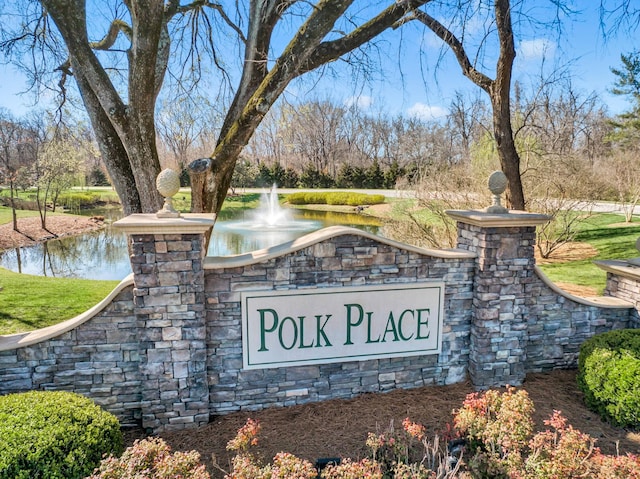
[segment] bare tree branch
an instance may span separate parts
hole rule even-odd
[[[116,42],[118,34],[121,32],[130,40],[132,39],[132,32],[131,28],[127,23],[120,19],[113,20],[107,33],[103,39],[97,42],[89,42],[90,47],[96,50],[109,50]]]

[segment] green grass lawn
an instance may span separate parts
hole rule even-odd
[[[78,279],[46,277],[14,273],[4,268],[0,268],[0,335],[34,330],[55,324],[84,312],[92,307],[106,297],[120,281],[99,281]],[[12,218],[10,208],[0,207],[0,224],[11,222]],[[39,216],[37,211],[22,211],[18,211],[18,217]]]
[[[0,267],[0,334],[9,334],[33,330],[52,325],[73,317],[86,311],[106,297],[115,287],[120,282],[116,281],[99,281],[79,279],[43,277],[16,273]]]
[[[13,218],[12,215],[11,208],[0,206],[0,224],[11,223]],[[21,210],[17,210],[17,218],[35,217],[39,216],[39,212],[37,211]]]
[[[616,226],[624,222],[624,216],[612,214],[600,214],[584,221],[574,241],[588,243],[598,251],[597,256],[582,260],[542,265],[541,268],[550,279],[555,282],[565,282],[594,288],[601,293],[605,287],[606,279],[606,273],[592,262],[596,260],[615,259],[626,259],[636,257],[640,255],[634,244],[640,235],[640,223],[631,223],[630,225]]]

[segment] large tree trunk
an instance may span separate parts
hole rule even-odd
[[[131,46],[128,52],[129,68],[128,103],[122,100],[94,52],[87,36],[86,5],[83,0],[42,0],[64,39],[68,49],[70,63],[108,169],[126,213],[140,212],[149,213],[158,211],[164,201],[156,189],[155,181],[160,169],[157,151],[154,118],[156,96],[159,90],[164,69],[163,65],[157,66],[157,60],[164,61],[168,45],[160,43],[164,22],[164,3],[159,0],[141,2],[133,0],[127,3],[132,17]]]
[[[509,104],[499,100],[501,99],[492,97],[493,115],[493,129],[501,168],[508,180],[506,194],[506,199],[507,203],[511,209],[520,210],[525,210],[525,202],[520,172],[520,158],[515,145],[513,138]]]
[[[267,70],[266,56],[269,49],[271,34],[288,1],[276,2],[252,2],[251,10],[252,22],[247,40],[247,50],[242,78],[231,107],[225,119],[217,145],[212,156],[212,165],[202,186],[192,190],[192,211],[200,204],[204,211],[218,213],[227,194],[236,162],[241,152],[268,111],[293,79],[322,65],[326,64],[359,47],[385,30],[393,26],[408,12],[430,0],[406,0],[392,4],[370,20],[346,35],[333,40],[326,40],[336,22],[354,1],[319,0],[305,22],[295,34],[270,71]]]
[[[415,17],[433,31],[454,53],[464,75],[489,94],[493,112],[493,128],[501,167],[508,180],[506,200],[508,205],[511,209],[524,210],[525,206],[524,195],[520,173],[520,158],[515,145],[511,122],[510,99],[510,93],[513,63],[516,55],[515,50],[509,0],[494,0],[495,20],[500,46],[499,57],[497,62],[495,79],[490,78],[475,68],[470,59],[462,42],[439,21],[422,11],[416,10]]]
[[[127,153],[121,141],[104,111],[80,71],[76,68],[75,78],[79,88],[86,109],[93,128],[103,161],[108,172],[111,182],[114,187],[123,207],[123,214],[127,216],[134,213],[139,213],[143,211],[135,179]]]
[[[500,45],[500,54],[497,65],[496,76],[488,92],[492,102],[494,133],[501,167],[508,180],[508,185],[506,193],[506,201],[510,208],[518,210],[525,210],[525,202],[520,172],[520,158],[515,145],[511,121],[510,95],[513,64],[516,54],[515,50],[509,0],[495,0],[495,13]]]

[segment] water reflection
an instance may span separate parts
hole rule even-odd
[[[126,235],[115,231],[109,228],[96,232],[49,241],[38,245],[11,250],[0,254],[0,266],[15,271],[27,274],[57,277],[72,277],[96,279],[121,279],[131,272],[128,256]]]
[[[109,226],[102,230],[77,236],[53,240],[38,245],[11,250],[0,253],[0,266],[18,272],[35,275],[117,280],[122,279],[131,272],[128,256],[126,235]],[[245,212],[239,211],[234,214],[219,218],[214,228],[207,255],[212,256],[223,256],[244,253],[290,241],[310,231],[296,229],[261,231],[235,231],[231,226],[251,217]],[[379,221],[373,218],[355,214],[302,210],[292,210],[294,218],[313,222],[315,229],[336,225],[348,225],[376,234],[380,225]],[[101,214],[95,211],[91,214]]]

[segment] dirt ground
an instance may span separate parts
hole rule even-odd
[[[47,228],[46,230],[41,227],[40,217],[18,218],[18,232],[14,231],[12,223],[0,225],[0,251],[18,247],[29,246],[54,238],[79,234],[99,229],[105,226],[102,219],[98,217],[66,216],[57,215],[48,215],[46,221]]]
[[[273,408],[257,412],[240,412],[212,418],[209,424],[194,430],[160,434],[174,450],[197,450],[215,478],[222,478],[223,474],[212,466],[212,454],[216,457],[219,464],[228,470],[229,455],[225,448],[227,443],[248,418],[258,419],[262,426],[261,439],[257,451],[263,457],[270,460],[277,452],[286,451],[315,462],[318,458],[335,457],[363,458],[366,454],[365,440],[368,432],[382,431],[393,421],[398,427],[405,417],[424,424],[431,435],[441,433],[452,420],[452,411],[460,406],[467,394],[475,391],[469,382],[447,386],[429,386],[411,390],[400,390],[387,393],[368,393],[351,400],[335,400],[283,408]],[[640,434],[611,426],[583,406],[582,395],[576,384],[574,370],[528,375],[523,387],[532,399],[536,410],[534,418],[539,428],[554,410],[560,410],[574,427],[597,438],[597,444],[606,453],[640,453]],[[127,446],[143,435],[140,430],[126,432]]]

